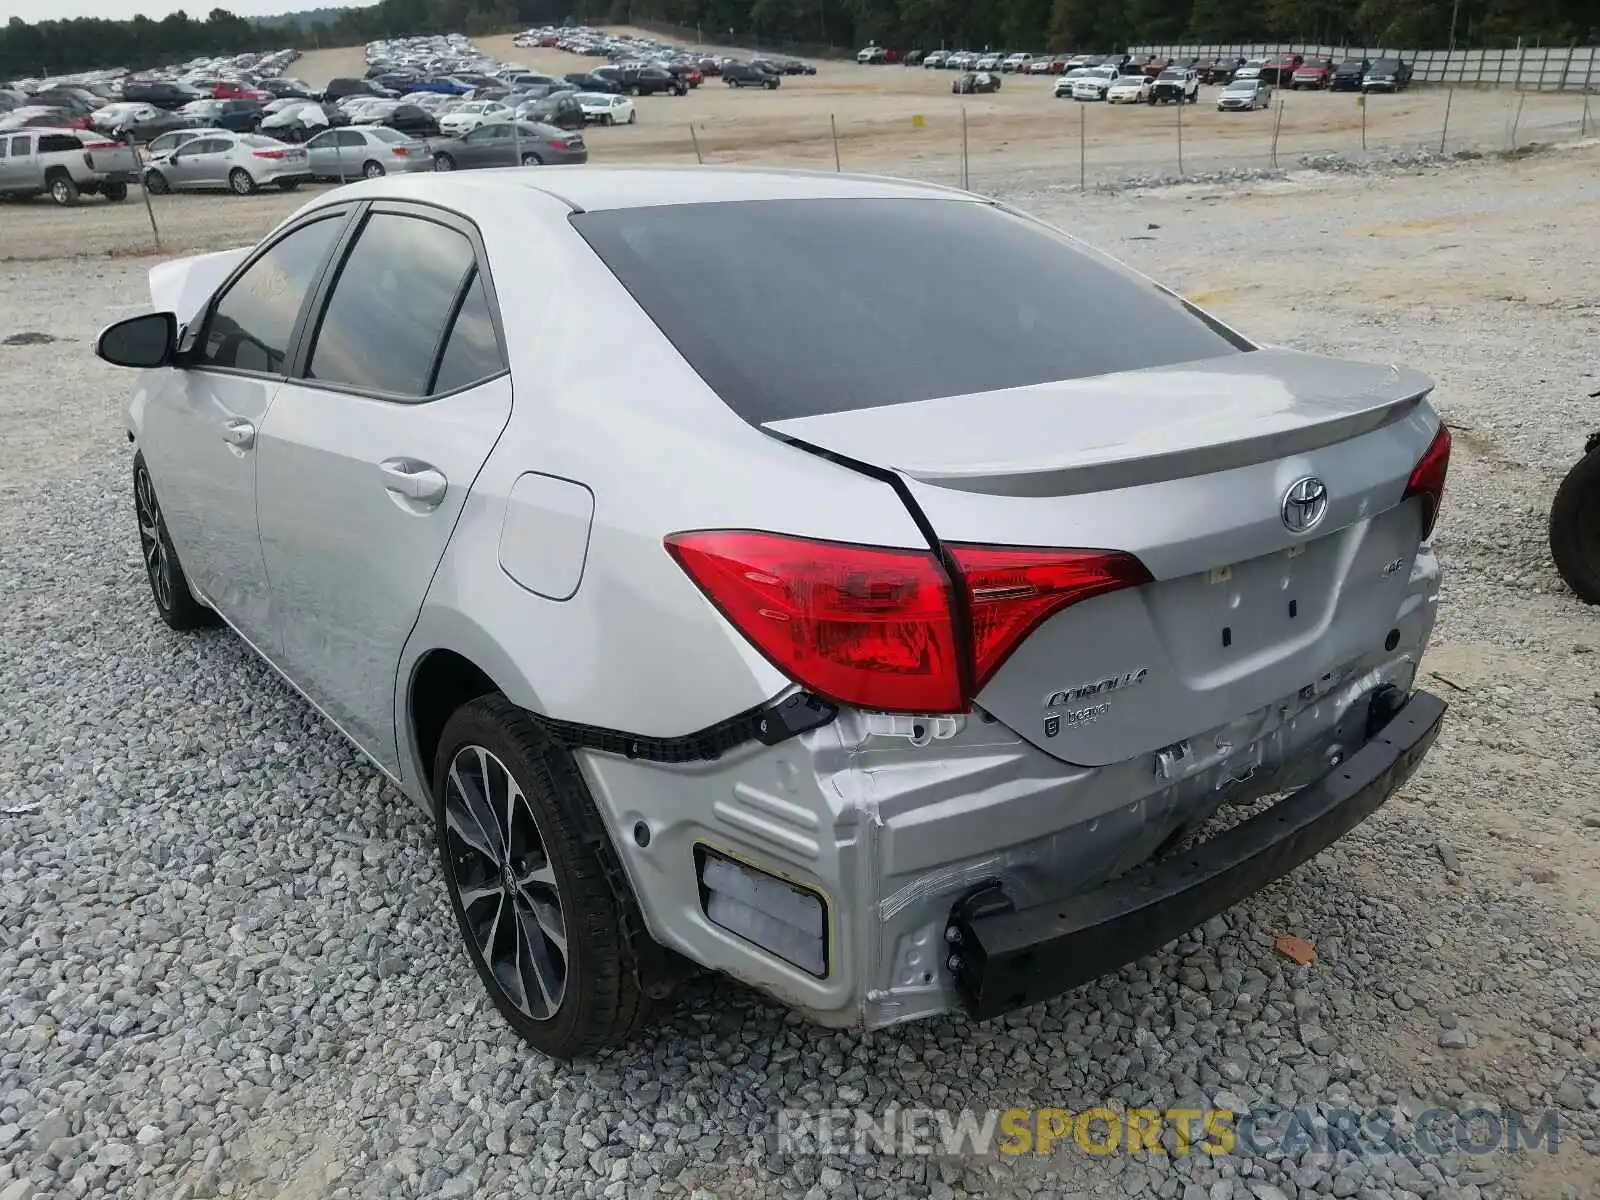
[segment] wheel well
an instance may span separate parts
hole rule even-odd
[[[490,677],[467,658],[452,651],[440,649],[430,652],[421,660],[414,672],[409,701],[409,714],[418,753],[430,784],[434,761],[441,735],[450,716],[466,703],[480,696],[499,693],[499,689]]]

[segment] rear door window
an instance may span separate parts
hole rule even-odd
[[[1153,282],[1038,224],[980,203],[946,199],[874,198],[754,201],[638,207],[573,214],[571,222],[693,368],[742,418],[757,423],[1067,380],[1217,357],[1254,347]]]
[[[378,211],[368,218],[335,279],[316,335],[306,373],[308,380],[401,398],[420,398],[428,396],[438,352],[475,262],[473,245],[464,234],[446,225],[419,217]]]

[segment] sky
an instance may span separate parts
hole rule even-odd
[[[126,0],[0,0],[0,25],[17,16],[29,22],[51,19],[68,19],[80,17],[95,17],[111,19],[129,19],[141,13],[152,19],[159,19],[181,8],[192,18],[202,19],[215,7],[223,7],[240,16],[276,15],[287,12],[326,6],[361,6],[374,0],[230,0]]]

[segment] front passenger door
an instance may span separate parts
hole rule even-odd
[[[294,378],[282,387],[262,427],[258,454],[257,515],[286,673],[358,744],[390,771],[399,771],[393,707],[399,659],[471,486],[510,416],[512,398],[490,284],[473,227],[434,208],[382,202],[371,210],[312,321]]]

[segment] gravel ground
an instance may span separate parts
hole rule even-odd
[[[526,1053],[486,1005],[457,943],[424,821],[230,635],[174,636],[154,616],[139,569],[119,411],[129,381],[88,356],[94,329],[140,303],[147,260],[35,262],[0,275],[0,336],[47,335],[0,347],[0,592],[0,1004],[0,1200],[45,1197],[695,1196],[847,1197],[1153,1195],[1174,1200],[1304,1200],[1308,1197],[1586,1197],[1600,1192],[1600,720],[1600,618],[1561,589],[1542,543],[1547,498],[1592,426],[1600,339],[1600,150],[1371,177],[1297,173],[1224,189],[1190,185],[1085,196],[1014,189],[1010,197],[1174,283],[1263,339],[1417,366],[1433,374],[1458,446],[1438,542],[1448,577],[1427,683],[1454,704],[1445,733],[1416,779],[1384,809],[1313,863],[1156,955],[1062,999],[980,1026],[955,1017],[870,1036],[819,1031],[729,983],[691,985],[643,1043],[588,1064],[561,1067]],[[769,1135],[781,1107],[1078,1108],[1108,1102],[1114,1107],[1397,1108],[1401,1127],[1430,1105],[1560,1113],[1558,1153],[1209,1155],[841,1157],[778,1153]],[[1299,967],[1271,952],[1281,933],[1312,940],[1316,962]]]

